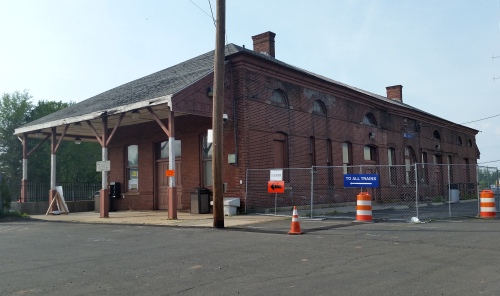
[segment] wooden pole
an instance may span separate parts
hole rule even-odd
[[[213,228],[224,228],[223,197],[223,185],[222,175],[223,161],[223,123],[224,101],[224,67],[225,53],[224,49],[225,31],[225,0],[217,0],[216,17],[216,46],[214,60],[214,86],[212,123],[213,127],[213,152],[212,156],[213,194]]]

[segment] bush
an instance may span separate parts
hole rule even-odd
[[[11,197],[8,187],[5,181],[5,178],[2,178],[2,180],[0,184],[0,197],[1,205],[0,209],[6,210],[10,209]]]

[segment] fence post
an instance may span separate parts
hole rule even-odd
[[[417,220],[419,217],[419,206],[418,202],[419,198],[418,185],[419,181],[418,172],[418,165],[419,164],[415,163],[415,192],[416,196],[415,200],[416,206],[416,214]]]
[[[314,192],[314,166],[311,166],[310,172],[311,176],[311,192],[310,211],[310,217],[312,220],[313,216],[313,202],[314,196],[313,198]]]
[[[447,165],[448,169],[448,199],[449,213],[449,217],[451,217],[451,179],[450,164]]]
[[[475,185],[477,193],[477,216],[479,216],[480,210],[480,198],[479,181],[479,165],[476,164],[476,180]]]
[[[246,169],[246,173],[245,188],[245,215],[247,212],[247,206],[248,202],[247,198],[248,194],[248,175],[249,169]]]

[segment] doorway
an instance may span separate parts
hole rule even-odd
[[[158,161],[156,165],[157,189],[157,208],[160,210],[168,210],[168,195],[169,181],[169,177],[166,176],[166,172],[169,168],[169,164],[168,159],[165,161]],[[177,196],[178,200],[177,202],[178,208],[181,208],[182,187],[181,176],[181,161],[176,159],[175,170],[175,177],[177,192]]]
[[[169,140],[155,143],[156,165],[156,181],[155,179],[156,187],[156,203],[156,208],[160,210],[168,210],[168,199],[169,179],[166,175],[166,173],[169,168],[169,158],[168,141]],[[177,208],[182,209],[182,177],[181,164],[181,140],[175,140],[175,154],[176,158],[175,165],[175,183],[177,191]]]

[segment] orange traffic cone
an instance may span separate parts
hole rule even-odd
[[[291,227],[290,232],[289,230],[288,234],[293,235],[299,235],[303,233],[301,230],[297,211],[296,206],[294,206],[293,211]]]

